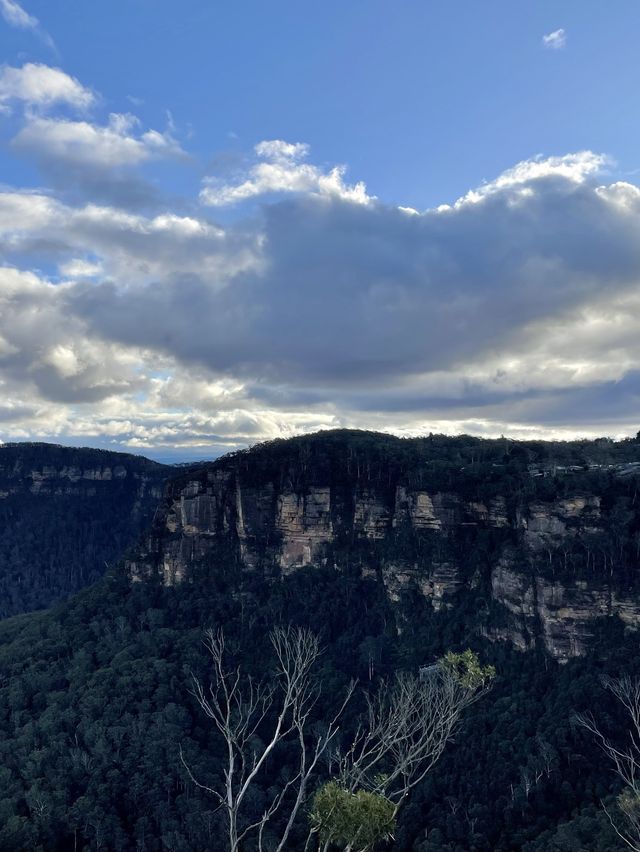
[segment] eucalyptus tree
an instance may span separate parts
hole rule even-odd
[[[463,711],[486,692],[495,673],[492,667],[481,667],[475,653],[449,654],[419,674],[398,673],[391,682],[382,681],[373,694],[364,693],[365,712],[349,738],[342,735],[340,719],[356,688],[352,682],[338,703],[338,710],[319,728],[314,717],[321,693],[321,684],[313,669],[321,653],[319,638],[307,629],[277,628],[269,634],[277,665],[269,677],[257,681],[238,666],[228,666],[224,633],[208,630],[204,639],[213,664],[213,679],[207,687],[194,676],[191,693],[220,736],[224,752],[222,780],[218,783],[198,777],[181,750],[180,755],[188,775],[197,786],[212,796],[225,817],[228,851],[235,852],[248,847],[262,852],[283,852],[303,806],[315,785],[306,848],[329,849],[336,846],[348,852],[367,852],[382,840],[392,838],[398,811],[414,787],[421,782],[434,765],[459,726]],[[271,756],[280,747],[295,751],[297,763],[287,780],[273,787],[263,808],[256,814],[253,798]]]
[[[495,675],[494,667],[481,667],[476,655],[469,650],[459,654],[450,653],[418,675],[401,672],[390,682],[383,681],[373,696],[366,697],[366,711],[347,749],[337,756],[338,769],[336,779],[329,782],[316,794],[310,817],[311,825],[310,835],[318,835],[318,849],[325,850],[337,846],[348,852],[369,852],[378,842],[391,839],[398,812],[413,788],[423,780],[433,767],[458,728],[465,710],[487,692]]]
[[[203,711],[213,723],[224,743],[223,783],[218,788],[197,778],[181,750],[181,760],[193,782],[213,797],[225,815],[229,852],[238,852],[250,838],[259,851],[266,848],[265,831],[286,801],[289,812],[276,840],[269,838],[269,848],[281,852],[285,847],[299,811],[307,797],[309,782],[321,759],[338,734],[340,717],[355,688],[349,685],[336,714],[319,730],[311,730],[311,720],[321,693],[320,683],[313,670],[321,651],[319,640],[310,630],[289,628],[271,630],[270,640],[276,659],[275,671],[260,681],[243,673],[239,666],[228,667],[224,633],[207,630],[204,640],[213,664],[213,680],[207,688],[196,678],[192,678],[192,693]],[[262,813],[252,817],[249,806],[251,797],[270,756],[284,743],[297,750],[297,765],[291,777],[273,793]]]
[[[605,736],[600,725],[591,712],[576,715],[575,721],[592,734],[613,766],[614,770],[623,783],[623,791],[616,799],[617,813],[603,805],[609,819],[617,834],[631,850],[640,852],[640,677],[623,676],[616,678],[605,676],[601,678],[604,688],[611,692],[624,709],[629,725],[626,735],[626,743],[619,744]]]

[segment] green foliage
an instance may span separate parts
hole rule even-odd
[[[637,476],[620,477],[604,466],[638,459],[638,442],[521,443],[431,436],[413,441],[351,431],[304,438],[238,454],[220,463],[240,470],[248,486],[269,480],[276,489],[329,483],[344,496],[344,513],[353,512],[353,486],[368,488],[391,510],[399,483],[486,504],[501,496],[511,524],[500,527],[461,526],[451,536],[400,524],[382,541],[337,540],[325,563],[276,578],[257,569],[237,577],[232,556],[221,549],[180,587],[166,588],[153,578],[132,585],[117,570],[54,610],[0,621],[0,852],[21,850],[151,852],[204,852],[221,848],[222,822],[213,800],[189,781],[178,758],[180,746],[198,779],[221,778],[221,748],[189,694],[190,672],[206,682],[208,661],[201,643],[202,628],[220,626],[239,649],[237,663],[258,677],[270,669],[265,637],[274,625],[292,623],[318,632],[326,649],[322,662],[323,697],[311,724],[321,727],[353,677],[374,692],[379,681],[441,659],[469,686],[492,679],[491,695],[469,708],[455,741],[398,813],[394,852],[615,852],[624,848],[600,808],[602,799],[614,805],[621,787],[592,739],[570,724],[575,712],[590,710],[614,732],[625,722],[611,697],[599,687],[600,673],[638,672],[637,638],[612,617],[594,623],[594,655],[559,666],[538,650],[525,653],[479,638],[508,625],[509,613],[492,602],[491,571],[498,555],[507,549],[530,576],[624,587],[626,596],[637,592],[640,513]],[[25,603],[40,606],[83,584],[99,573],[96,557],[114,559],[133,529],[128,522],[134,505],[129,492],[108,492],[96,481],[93,505],[60,495],[48,504],[27,485],[17,501],[0,500],[0,565],[11,566],[0,589],[0,605],[12,613]],[[564,552],[527,553],[515,520],[517,507],[526,501],[551,502],[580,492],[600,497],[601,530],[580,530],[580,518],[567,519],[577,530]],[[375,574],[393,558],[419,572],[444,563],[458,565],[461,579],[475,579],[437,613],[419,585],[409,580],[393,607]],[[283,750],[270,763],[251,800],[252,817],[260,819],[269,790],[280,789],[296,772],[295,756]],[[347,709],[342,732],[347,743],[365,707],[355,699]],[[305,819],[294,830],[289,851],[303,849],[308,826]],[[551,465],[539,478],[529,474],[528,465]],[[559,474],[556,465],[577,467]]]
[[[198,778],[214,780],[221,772],[220,744],[189,693],[191,670],[206,683],[210,661],[201,641],[203,626],[219,625],[242,652],[235,661],[260,678],[270,667],[264,636],[274,624],[300,624],[320,633],[326,651],[320,664],[324,695],[314,725],[334,711],[351,677],[369,685],[369,655],[375,656],[376,677],[391,678],[398,669],[416,670],[426,661],[445,656],[448,647],[466,649],[475,598],[461,599],[457,608],[438,613],[409,601],[407,612],[392,610],[377,584],[348,570],[302,569],[274,587],[250,577],[240,597],[214,569],[203,584],[164,588],[149,581],[130,585],[115,574],[51,612],[0,621],[0,851],[42,848],[52,852],[111,850],[123,852],[208,852],[218,848],[225,831],[213,800],[190,783],[179,761],[180,746]],[[456,739],[398,814],[394,847],[397,852],[538,852],[548,849],[616,852],[625,848],[600,817],[600,800],[617,795],[616,779],[592,738],[570,724],[574,713],[589,709],[615,732],[623,722],[615,702],[599,683],[604,659],[611,674],[640,667],[636,640],[616,632],[601,637],[597,656],[559,666],[544,656],[477,642],[471,647],[497,673],[489,697],[469,708]],[[267,791],[284,784],[296,770],[295,754],[279,753],[258,782],[251,805],[256,820],[262,814]],[[342,727],[347,743],[364,708],[355,700],[348,708]],[[544,773],[527,797],[522,787],[520,770],[529,766]],[[289,852],[303,849],[308,827],[303,818],[291,839]],[[589,829],[596,820],[598,842],[589,846]]]
[[[446,672],[454,676],[457,681],[466,689],[475,690],[485,687],[495,678],[496,671],[493,665],[481,666],[478,656],[473,650],[468,649],[459,653],[452,651],[446,653],[439,662],[439,666]]]
[[[362,790],[352,793],[342,787],[334,781],[330,781],[320,788],[315,794],[310,815],[311,826],[318,835],[322,844],[329,843],[359,850],[371,850],[379,843],[392,838],[395,827],[395,817],[396,809],[393,803],[382,795]]]
[[[150,522],[157,505],[163,482],[172,469],[140,457],[97,450],[69,448],[54,445],[25,443],[0,445],[0,618],[46,607],[93,583],[122,556],[125,549],[136,541]]]
[[[640,793],[627,787],[618,797],[617,804],[621,811],[635,823],[640,825]]]

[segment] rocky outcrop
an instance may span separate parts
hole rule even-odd
[[[333,532],[331,516],[331,492],[329,487],[311,487],[305,494],[286,492],[277,496],[275,516],[275,531],[282,538],[278,562],[287,571],[297,565],[310,564],[320,557],[324,546],[332,542]]]
[[[562,660],[584,653],[594,634],[594,625],[598,618],[618,616],[630,630],[640,626],[640,597],[616,587],[610,576],[598,575],[591,553],[608,547],[591,543],[606,538],[611,508],[603,509],[602,494],[564,487],[562,495],[546,499],[525,468],[522,487],[500,494],[500,477],[492,472],[492,486],[480,482],[471,489],[463,466],[444,478],[432,473],[419,454],[402,468],[383,458],[374,468],[369,457],[355,457],[348,445],[318,452],[318,444],[293,441],[272,464],[267,447],[223,459],[170,483],[148,539],[127,565],[134,578],[158,571],[167,583],[180,582],[199,564],[220,564],[231,557],[245,571],[259,571],[274,579],[308,565],[359,565],[363,575],[378,577],[392,603],[401,604],[408,592],[420,594],[434,609],[445,612],[455,607],[459,596],[467,592],[487,600],[492,613],[479,627],[490,638],[508,640],[523,651],[540,642],[552,656]],[[567,567],[571,558],[572,579],[557,579],[556,572]],[[582,547],[588,570],[580,568]]]
[[[556,543],[567,537],[573,537],[579,533],[594,532],[598,530],[601,517],[600,506],[601,500],[599,496],[579,494],[549,503],[534,502],[529,505],[527,515],[522,521],[525,532],[525,539],[530,547],[537,550]]]
[[[590,584],[583,580],[577,580],[570,585],[520,571],[502,561],[491,571],[491,588],[494,601],[504,606],[511,616],[510,628],[489,629],[487,636],[509,640],[521,650],[532,648],[539,639],[551,656],[563,661],[584,654],[590,646],[596,622],[601,617],[618,616],[629,629],[637,630],[640,626],[640,601],[637,596],[616,593],[611,587],[601,583]]]
[[[165,566],[163,572],[167,578],[179,579],[185,576],[194,560],[204,560],[221,544],[235,543],[239,557],[248,568],[271,565],[286,573],[302,566],[326,562],[328,553],[338,541],[384,542],[401,530],[407,528],[416,533],[448,533],[476,511],[465,507],[455,495],[412,490],[400,485],[393,492],[355,485],[352,490],[333,484],[310,485],[299,491],[277,489],[273,482],[265,482],[259,487],[245,485],[239,471],[210,468],[169,490],[150,539],[150,552],[162,551]],[[139,565],[131,563],[134,575],[149,569],[143,562]],[[493,523],[487,510],[487,524]]]
[[[382,570],[382,577],[389,599],[396,603],[401,601],[403,592],[415,587],[423,596],[429,600],[435,611],[453,608],[456,593],[463,587],[463,583],[459,567],[452,563],[433,563],[427,568],[415,564],[411,566],[403,563],[386,563]]]
[[[463,501],[457,494],[435,491],[431,493],[401,485],[391,489],[327,483],[308,485],[297,492],[288,488],[280,491],[271,480],[258,486],[245,484],[241,471],[232,467],[228,469],[211,467],[195,473],[191,479],[177,481],[170,487],[151,536],[152,552],[162,539],[161,550],[169,555],[166,576],[182,578],[194,559],[203,559],[220,544],[236,543],[240,557],[248,568],[272,563],[286,573],[297,568],[326,561],[326,553],[338,540],[380,542],[393,538],[395,533],[409,529],[415,534],[434,533],[449,536],[461,527],[476,526],[503,528],[508,526],[504,499],[497,498],[488,505]],[[131,562],[134,574],[147,570],[144,564],[137,566]],[[449,590],[457,584],[444,583]]]
[[[139,457],[93,450],[83,450],[43,444],[0,444],[0,500],[27,491],[34,495],[69,495],[96,496],[97,490],[93,483],[109,483],[127,480],[135,482],[142,493],[149,491],[149,497],[160,500],[165,476],[158,473],[169,469]],[[82,459],[84,463],[69,463],[69,459]],[[56,458],[57,463],[46,462],[53,454]]]

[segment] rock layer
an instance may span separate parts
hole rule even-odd
[[[135,543],[150,522],[163,492],[164,481],[172,469],[137,456],[87,449],[78,449],[46,444],[0,444],[0,618],[44,607],[73,593],[93,582],[121,557],[125,548]]]
[[[419,593],[437,610],[449,611],[465,591],[485,600],[491,616],[477,627],[492,639],[506,639],[522,650],[540,643],[560,661],[584,653],[592,638],[598,618],[618,616],[630,630],[640,626],[640,598],[604,577],[597,561],[612,522],[602,506],[602,495],[564,487],[563,495],[543,500],[527,480],[515,492],[501,493],[498,477],[490,488],[481,482],[470,489],[464,467],[451,474],[448,489],[419,457],[402,468],[378,459],[375,469],[365,455],[355,458],[348,447],[329,448],[315,463],[304,444],[292,442],[290,455],[283,451],[271,465],[266,447],[219,461],[170,483],[149,538],[128,566],[134,578],[158,570],[166,582],[180,582],[197,566],[231,558],[248,571],[260,571],[273,578],[309,565],[358,565],[364,575],[377,575],[392,602],[399,606],[408,590]],[[570,557],[574,577],[556,576]],[[580,548],[584,548],[585,563],[575,568]]]

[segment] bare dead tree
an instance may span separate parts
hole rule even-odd
[[[430,771],[457,730],[464,710],[487,691],[495,674],[493,667],[482,668],[475,654],[467,651],[460,654],[449,653],[436,664],[423,669],[421,675],[399,673],[391,682],[383,681],[373,695],[365,696],[366,710],[349,746],[334,754],[333,769],[334,778],[317,792],[310,818],[311,824],[305,850],[310,849],[313,838],[317,837],[317,849],[326,852],[336,844],[346,852],[369,852],[378,840],[391,838],[397,814],[410,792]]]
[[[451,814],[454,816],[456,815],[461,806],[460,800],[455,797],[451,795],[446,795],[444,799],[450,809]]]
[[[277,852],[282,852],[299,811],[307,796],[309,780],[338,733],[340,717],[355,688],[351,684],[338,711],[319,734],[312,735],[310,729],[311,716],[320,696],[320,686],[313,674],[313,668],[321,652],[318,638],[308,629],[278,628],[269,633],[276,659],[276,677],[259,681],[242,673],[240,667],[228,669],[224,633],[207,630],[204,641],[213,662],[213,680],[207,688],[196,677],[192,678],[192,693],[202,710],[213,723],[225,745],[224,781],[219,789],[196,778],[181,749],[181,760],[193,784],[211,795],[226,815],[229,852],[238,852],[243,841],[253,834],[260,852],[264,849],[266,828],[285,800],[289,803],[289,817],[275,848]],[[247,798],[271,754],[284,741],[296,743],[299,754],[296,772],[274,796],[261,815],[253,819],[245,814]]]
[[[552,774],[557,754],[552,745],[545,740],[540,736],[536,737],[536,738],[540,763],[547,778]]]
[[[614,829],[620,838],[635,852],[640,852],[640,677],[623,676],[617,679],[606,676],[601,679],[603,685],[624,707],[630,723],[626,745],[617,746],[614,742],[606,737],[591,712],[576,715],[575,721],[591,733],[596,739],[599,745],[612,763],[615,771],[624,784],[624,790],[617,800],[617,806],[623,818],[616,815],[603,806]]]
[[[413,787],[422,781],[437,761],[458,727],[464,710],[484,694],[489,687],[488,680],[479,680],[473,684],[467,683],[451,670],[439,665],[427,678],[405,673],[398,674],[391,684],[383,682],[374,696],[367,698],[367,712],[348,750],[340,757],[339,776],[344,787],[352,792],[362,789],[383,795],[394,803],[397,811]]]

